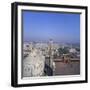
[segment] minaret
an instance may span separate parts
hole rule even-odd
[[[49,44],[49,51],[50,63],[49,64],[52,69],[53,69],[53,41],[54,40],[50,39]]]

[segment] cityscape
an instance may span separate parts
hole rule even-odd
[[[22,55],[22,77],[35,77],[48,76],[52,76],[69,75],[80,75],[80,16],[79,14],[75,14],[57,13],[37,12],[23,11],[23,36]]]
[[[33,42],[28,43],[24,43],[23,53],[24,57],[23,55],[24,60],[24,64],[27,65],[25,68],[26,71],[24,72],[24,76],[45,76],[60,75],[75,75],[80,74],[80,49],[78,44],[71,45],[69,44],[65,44],[61,45],[57,43],[54,43],[53,40],[49,39],[51,40],[47,43],[39,43],[41,42],[37,43]]]

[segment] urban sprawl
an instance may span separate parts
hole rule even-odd
[[[22,57],[23,55],[22,63],[23,61],[22,66],[22,77],[32,77],[37,76],[35,77],[45,76],[49,76],[66,75],[75,75],[80,74],[80,44],[76,43],[72,44],[74,43],[61,43],[55,42],[51,39],[46,42],[23,42],[23,53]]]

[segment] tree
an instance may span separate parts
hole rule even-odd
[[[58,50],[59,54],[65,54],[69,53],[69,51],[67,47],[63,48],[59,48]]]
[[[80,52],[80,48],[76,48],[75,47],[76,51]]]

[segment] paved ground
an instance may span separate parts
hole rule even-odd
[[[55,75],[76,75],[80,74],[80,62],[78,61],[73,61],[69,63],[58,62],[54,62],[56,63]]]

